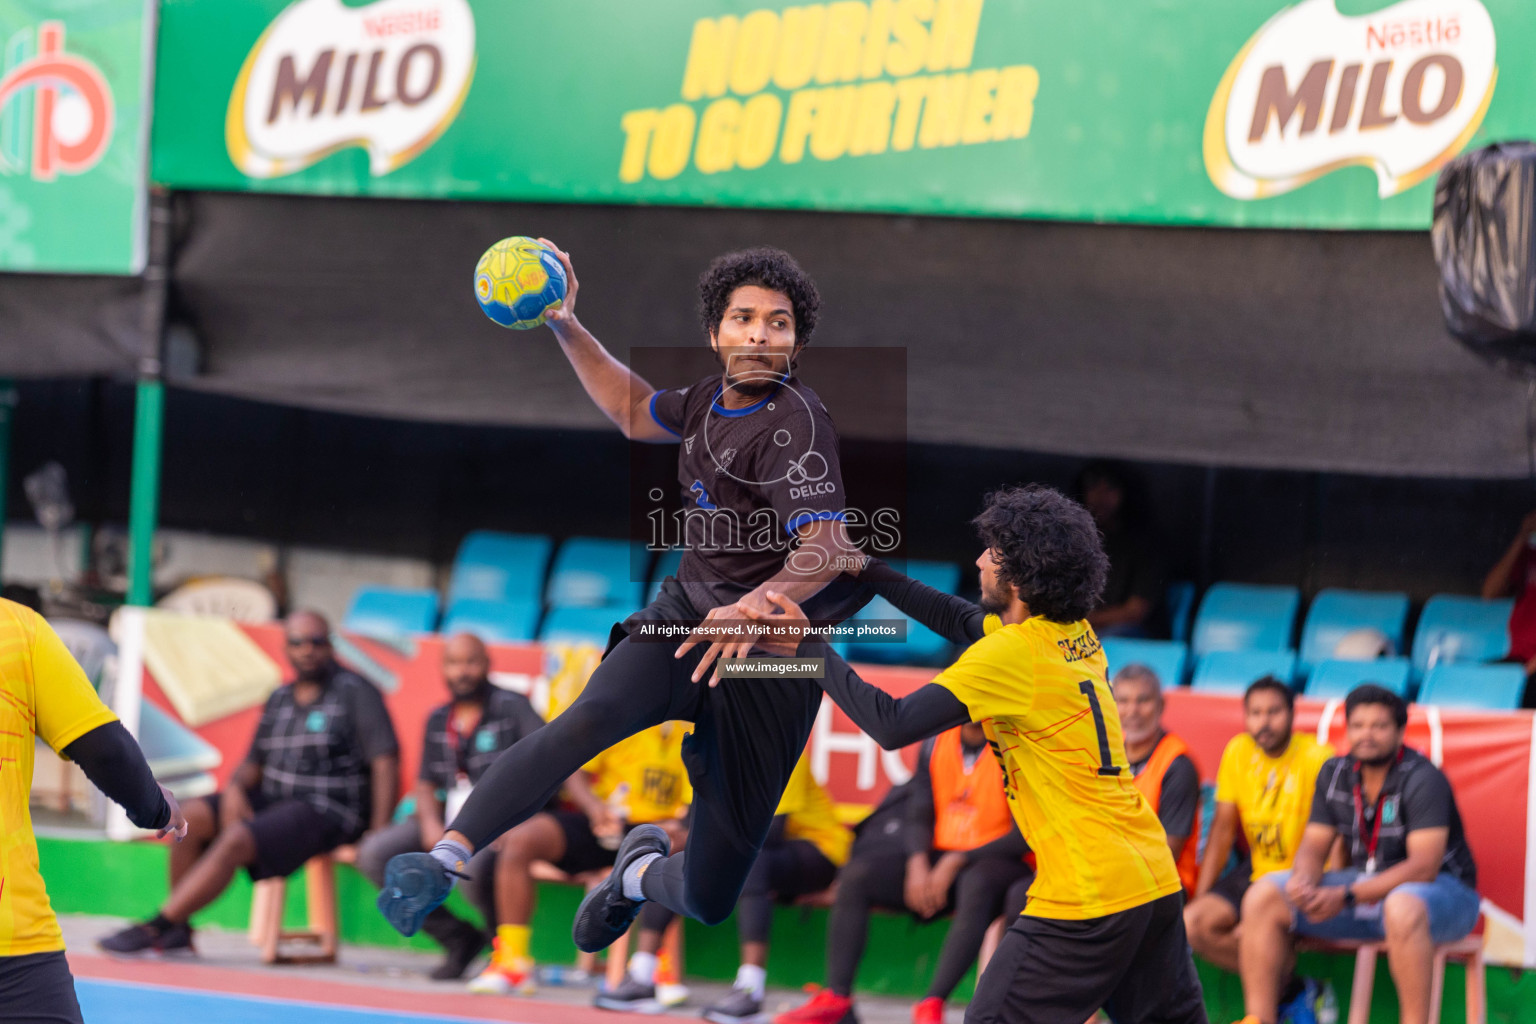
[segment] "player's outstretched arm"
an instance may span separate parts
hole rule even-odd
[[[539,238],[539,242],[555,253],[564,265],[567,276],[567,293],[560,307],[549,310],[545,317],[588,395],[612,422],[631,440],[671,442],[677,439],[657,423],[650,413],[650,403],[656,389],[607,351],[577,319],[575,307],[578,283],[568,254],[547,239]]]
[[[105,795],[124,808],[130,821],[139,828],[156,830],[158,836],[174,833],[178,842],[186,835],[187,824],[174,797],[156,782],[137,743],[120,722],[113,721],[86,732],[65,747],[62,753],[81,767],[88,779]]]
[[[903,612],[954,644],[966,646],[979,640],[984,634],[985,611],[978,605],[928,586],[897,571],[881,559],[871,557],[859,575],[860,581],[872,584],[875,591]]]

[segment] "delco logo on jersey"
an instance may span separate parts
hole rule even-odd
[[[28,30],[11,37],[0,54],[0,173],[28,173],[35,181],[52,182],[59,174],[80,175],[94,167],[104,156],[112,138],[115,112],[112,91],[99,68],[87,58],[65,52],[65,23],[47,20],[36,28],[34,49]]]
[[[1370,166],[1377,173],[1379,194],[1383,199],[1421,183],[1468,145],[1487,112],[1497,81],[1495,33],[1491,18],[1479,0],[1404,0],[1369,15],[1341,16],[1332,0],[1306,0],[1277,14],[1252,37],[1226,70],[1209,108],[1204,133],[1204,159],[1210,179],[1224,194],[1247,201],[1282,194],[1349,165]]]
[[[226,144],[232,162],[246,175],[265,179],[294,173],[345,147],[358,146],[368,150],[372,175],[386,175],[423,153],[452,124],[471,86],[476,60],[474,19],[467,0],[383,0],[361,7],[347,7],[339,0],[298,0],[278,15],[249,52],[232,91],[226,115]]]

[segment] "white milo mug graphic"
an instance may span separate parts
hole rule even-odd
[[[1340,14],[1333,0],[1306,0],[1277,14],[1259,29],[1227,68],[1209,107],[1203,141],[1205,164],[1212,183],[1232,198],[1251,200],[1286,193],[1344,166],[1361,165],[1375,169],[1380,197],[1395,195],[1427,179],[1469,143],[1488,110],[1497,79],[1495,34],[1492,20],[1479,0],[1405,0],[1369,14],[1350,17]]]
[[[268,179],[294,173],[345,147],[366,148],[372,175],[386,175],[424,152],[453,122],[469,90],[476,63],[474,19],[467,0],[383,0],[360,7],[347,7],[339,0],[298,0],[280,13],[258,39],[245,60],[230,97],[226,118],[226,142],[230,158],[242,174]]]

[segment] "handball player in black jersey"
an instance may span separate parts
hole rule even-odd
[[[542,808],[570,775],[604,748],[669,719],[695,723],[682,751],[695,791],[687,851],[667,858],[668,837],[656,826],[641,825],[627,835],[608,881],[587,895],[572,926],[576,946],[589,952],[604,948],[627,930],[644,899],[651,899],[679,913],[713,925],[729,916],[772,822],[778,801],[809,736],[823,693],[812,679],[695,680],[718,654],[743,655],[752,643],[741,632],[676,656],[681,634],[664,643],[650,638],[658,624],[745,623],[748,609],[772,615],[767,590],[791,596],[814,622],[841,622],[867,602],[872,591],[854,578],[864,558],[847,537],[837,432],[819,398],[794,375],[797,358],[813,334],[820,300],[815,285],[787,252],[764,247],[718,257],[700,279],[700,322],[723,371],[682,388],[656,390],[608,352],[576,319],[577,281],[567,254],[540,240],[559,255],[569,276],[565,303],[545,317],[589,396],[629,440],[677,444],[686,549],[676,576],[667,578],[654,602],[614,627],[605,656],[578,699],[552,722],[506,750],[477,785],[435,850],[391,859],[378,907],[407,936],[446,895],[472,853]]]

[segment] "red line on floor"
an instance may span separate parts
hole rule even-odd
[[[438,993],[368,985],[367,981],[351,982],[304,978],[285,972],[265,975],[260,971],[156,960],[128,961],[70,952],[67,959],[76,978],[138,983],[277,1000],[293,1000],[355,1008],[388,1010],[493,1021],[513,1021],[519,1024],[615,1024],[621,1017],[595,1008],[527,999],[475,995],[460,991]],[[697,1019],[659,1015],[645,1018],[660,1023],[697,1024]]]

